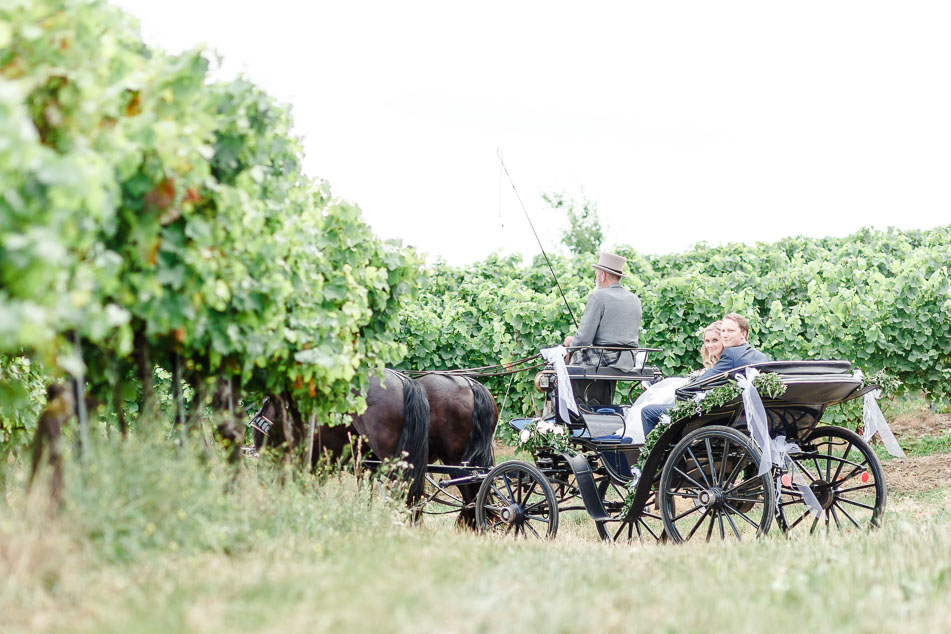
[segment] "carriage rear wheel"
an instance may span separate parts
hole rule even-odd
[[[558,506],[554,491],[546,476],[533,465],[519,461],[510,461],[499,465],[492,470],[481,484],[476,500],[476,524],[481,531],[517,537],[551,538],[556,535],[558,527]]]
[[[712,425],[690,432],[675,446],[664,465],[659,485],[660,509],[666,534],[674,542],[682,542],[700,535],[706,539],[737,540],[756,537],[768,531],[773,518],[775,494],[770,472],[758,477],[760,453],[749,437],[729,427]]]
[[[807,526],[811,532],[821,526],[826,528],[833,527],[842,531],[864,529],[879,526],[885,510],[887,495],[884,473],[880,461],[872,448],[856,433],[842,427],[824,426],[813,429],[801,444],[802,453],[790,455],[823,509],[819,516],[809,511],[801,495],[787,474],[781,481],[779,523],[786,532]]]

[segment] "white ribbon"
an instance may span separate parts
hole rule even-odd
[[[868,443],[877,431],[886,449],[891,455],[902,458],[907,457],[892,432],[877,402],[881,395],[881,390],[874,390],[864,395],[863,410],[863,439]]]
[[[772,439],[772,447],[775,464],[787,470],[790,476],[791,481],[799,491],[810,512],[817,517],[821,516],[823,509],[808,483],[796,466],[795,462],[789,454],[802,452],[799,446],[786,440],[784,434]],[[776,482],[776,502],[778,511],[782,489],[782,474],[778,474]]]
[[[570,420],[568,411],[580,414],[574,395],[564,359],[567,351],[563,344],[556,347],[541,349],[540,352],[543,358],[554,367],[558,383],[558,408],[560,419],[566,423]]]
[[[753,383],[754,378],[760,374],[756,368],[746,368],[746,376],[736,374],[737,385],[741,388],[747,426],[751,436],[760,448],[762,453],[758,475],[760,477],[771,470],[773,462],[767,417],[762,401]]]

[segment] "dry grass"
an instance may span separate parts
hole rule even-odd
[[[333,479],[318,491],[292,485],[280,488],[247,474],[232,497],[220,503],[193,489],[195,475],[205,469],[181,463],[160,495],[178,490],[178,504],[135,502],[157,515],[146,517],[109,510],[108,499],[125,494],[121,482],[138,482],[136,460],[124,462],[125,476],[98,482],[111,488],[98,496],[89,491],[52,521],[38,503],[11,495],[12,508],[0,508],[0,625],[1,631],[114,632],[438,631],[443,632],[713,631],[734,632],[874,631],[929,632],[945,630],[951,610],[951,487],[892,497],[884,529],[868,533],[784,537],[776,533],[763,540],[745,544],[619,545],[601,543],[583,514],[563,517],[558,537],[550,542],[519,542],[458,532],[448,518],[427,519],[422,526],[406,526],[393,506],[346,478]],[[152,537],[125,535],[120,558],[114,541],[94,530],[89,518],[102,505],[110,522],[157,527]],[[210,523],[227,524],[234,548],[221,548],[207,538]],[[179,532],[165,524],[177,522],[180,510],[193,514]],[[193,531],[196,544],[178,542]],[[80,485],[74,474],[71,491]]]

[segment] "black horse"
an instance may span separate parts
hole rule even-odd
[[[429,406],[426,392],[419,382],[401,373],[387,369],[382,380],[372,376],[366,397],[367,408],[362,415],[351,415],[351,424],[332,426],[321,425],[315,430],[312,469],[325,451],[331,459],[341,458],[355,434],[366,438],[374,458],[382,460],[406,455],[405,460],[412,466],[404,473],[409,483],[408,504],[414,504],[422,494],[428,455]],[[282,425],[278,423],[281,415],[276,399],[269,399],[251,421],[255,450],[261,451],[266,444],[274,445],[283,443],[285,439]]]

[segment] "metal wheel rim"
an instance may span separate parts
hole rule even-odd
[[[667,536],[674,542],[686,541],[699,536],[709,541],[713,539],[742,541],[760,536],[768,531],[774,512],[774,493],[770,473],[756,476],[761,456],[748,437],[730,428],[719,426],[709,426],[688,434],[673,449],[662,471],[659,493],[661,514]]]
[[[480,531],[520,538],[533,538],[542,539],[555,537],[558,526],[558,507],[554,492],[546,477],[532,465],[520,462],[509,462],[498,466],[487,475],[480,488],[476,501],[476,521]]]
[[[882,467],[873,449],[857,434],[844,428],[826,426],[817,428],[811,432],[804,443],[805,451],[792,457],[798,469],[809,483],[824,509],[818,518],[807,509],[798,490],[793,486],[787,486],[788,478],[783,482],[780,493],[779,516],[783,529],[788,532],[805,528],[811,531],[835,529],[844,532],[874,528],[881,524],[887,500],[887,490]]]

